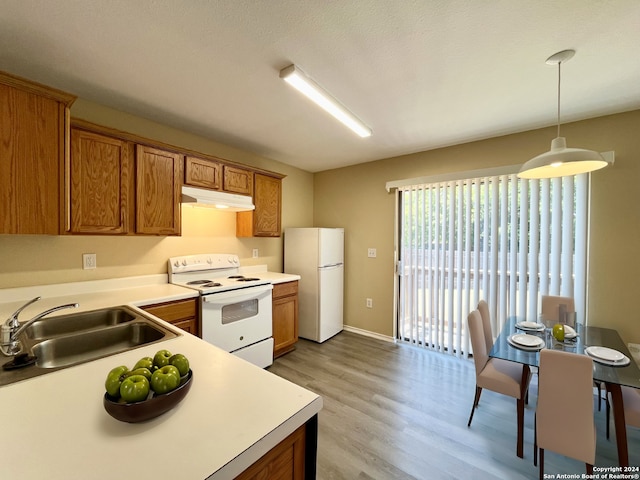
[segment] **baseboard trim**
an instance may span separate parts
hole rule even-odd
[[[370,337],[384,341],[393,343],[395,341],[393,337],[362,329],[346,325],[344,325],[343,328],[346,331],[369,337]]]

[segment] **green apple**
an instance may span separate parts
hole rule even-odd
[[[169,360],[169,364],[175,366],[178,370],[181,376],[183,376],[187,374],[190,368],[189,361],[184,354],[173,354]]]
[[[151,388],[155,393],[160,394],[168,393],[178,387],[180,383],[180,373],[176,367],[172,365],[166,365],[155,371],[152,375],[150,383],[151,384]]]
[[[169,360],[172,355],[170,351],[166,350],[159,350],[155,355],[153,358],[153,365],[159,368],[161,368],[167,365],[169,365]]]
[[[564,325],[562,324],[555,324],[552,329],[552,333],[556,340],[560,342],[564,341],[565,334]]]
[[[150,381],[152,374],[152,372],[147,368],[137,368],[133,370],[124,374],[125,378],[129,377],[133,375],[141,375],[145,377]]]
[[[124,374],[130,370],[125,366],[119,366],[112,369],[108,374],[105,381],[105,388],[107,392],[111,397],[118,398],[120,397],[120,388],[123,378]]]
[[[131,375],[124,379],[120,387],[120,397],[128,403],[139,402],[145,400],[149,394],[150,386],[149,382],[144,375]]]
[[[153,369],[153,358],[151,357],[143,357],[136,363],[132,370],[135,370],[139,368],[146,368],[150,370],[151,372]]]

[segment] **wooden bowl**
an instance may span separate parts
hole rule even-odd
[[[191,387],[193,375],[191,368],[188,373],[182,378],[180,384],[176,389],[164,394],[158,394],[152,393],[150,397],[143,401],[132,403],[125,403],[111,397],[106,392],[103,399],[103,404],[106,411],[114,418],[120,421],[131,423],[143,422],[157,417],[165,413],[170,410],[183,400]]]

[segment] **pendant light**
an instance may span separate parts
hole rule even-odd
[[[558,96],[557,119],[557,137],[551,141],[551,150],[528,160],[521,168],[518,174],[518,178],[537,179],[567,176],[590,172],[606,167],[609,163],[596,151],[574,148],[567,148],[565,138],[560,136],[560,98],[561,64],[572,58],[575,54],[575,50],[564,50],[553,55],[546,60],[547,65],[558,65]]]

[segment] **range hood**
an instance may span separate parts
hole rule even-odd
[[[211,207],[233,212],[254,210],[255,208],[252,202],[252,198],[248,196],[233,194],[229,193],[198,188],[187,186],[182,186],[182,203],[201,206]]]

